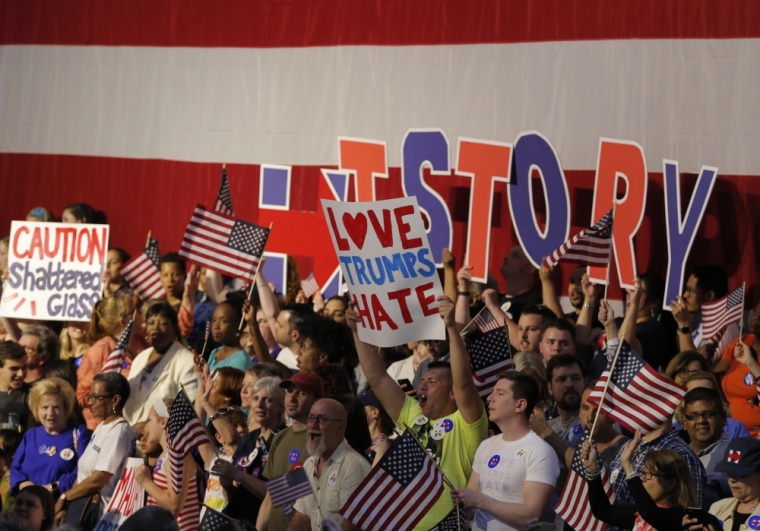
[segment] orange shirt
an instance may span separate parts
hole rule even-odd
[[[729,361],[730,367],[724,376],[721,385],[731,408],[731,417],[744,423],[754,438],[758,432],[754,425],[760,425],[760,408],[747,401],[758,396],[755,384],[755,379],[750,370],[743,364],[736,360],[733,354],[734,348],[738,341],[738,337],[723,352],[722,359]],[[749,334],[742,337],[743,343],[751,345],[755,342],[755,335]]]

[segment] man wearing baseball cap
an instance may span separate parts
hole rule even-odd
[[[312,371],[303,371],[280,383],[280,387],[286,389],[285,404],[286,413],[292,421],[292,425],[278,433],[273,440],[268,459],[264,468],[262,479],[270,480],[303,466],[304,461],[309,457],[307,450],[307,434],[306,427],[309,414],[314,403],[324,395],[322,380]],[[272,531],[285,531],[288,527],[288,520],[282,507],[272,507],[270,496],[268,492],[259,511],[256,525],[256,529],[268,529]]]
[[[715,472],[724,474],[728,476],[728,482],[733,496],[716,502],[710,507],[710,513],[722,521],[724,529],[743,529],[760,530],[760,440],[748,437],[740,437],[729,442],[724,458],[715,468]]]

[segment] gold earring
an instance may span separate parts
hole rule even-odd
[[[116,410],[115,406],[112,406],[112,411],[114,415],[116,414]]]

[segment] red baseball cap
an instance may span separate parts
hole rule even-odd
[[[324,394],[324,389],[322,381],[313,371],[301,371],[292,376],[290,379],[284,380],[278,385],[282,388],[287,388],[291,383],[297,386],[300,390],[314,394],[316,398],[322,398]]]

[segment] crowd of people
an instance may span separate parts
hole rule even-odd
[[[499,270],[507,290],[499,294],[497,282],[473,283],[467,263],[457,269],[455,257],[445,249],[438,311],[446,329],[446,340],[424,339],[392,348],[379,348],[362,342],[357,331],[359,318],[348,293],[325,300],[319,290],[310,298],[301,290],[297,268],[291,262],[286,293],[277,293],[259,268],[254,287],[188,264],[174,251],[160,257],[162,299],[141,301],[119,271],[131,256],[119,248],[110,249],[103,276],[103,297],[94,307],[89,322],[43,322],[2,317],[0,352],[0,530],[94,529],[108,504],[130,456],[144,459],[133,475],[146,494],[146,507],[121,524],[125,530],[147,525],[184,531],[197,530],[205,512],[211,509],[229,517],[226,529],[288,530],[361,529],[341,515],[341,508],[405,430],[411,431],[446,477],[445,491],[418,520],[414,529],[435,529],[452,514],[462,514],[464,530],[573,529],[554,512],[571,472],[581,473],[592,515],[613,528],[641,531],[760,529],[760,361],[760,305],[740,325],[729,325],[718,342],[703,337],[701,323],[702,305],[725,296],[729,290],[727,273],[719,265],[703,264],[694,267],[682,294],[663,312],[664,281],[654,272],[642,274],[626,296],[620,316],[579,265],[569,278],[566,299],[573,311],[563,311],[557,290],[559,271],[534,267],[519,246],[509,251]],[[624,340],[652,367],[686,389],[682,402],[668,419],[652,431],[631,433],[614,422],[588,397]],[[471,367],[470,347],[483,333],[472,320],[486,314],[504,325],[514,369],[500,373],[491,391],[484,395]],[[176,466],[171,464],[167,427],[174,400],[184,391],[210,438]],[[303,467],[313,492],[283,505],[273,503],[266,482]],[[97,223],[97,212],[87,204],[66,207],[60,220],[73,223]],[[122,371],[102,372],[103,365],[123,334],[130,333]],[[40,207],[31,210],[28,221],[56,222],[50,211]],[[8,240],[0,240],[0,270],[7,276]]]

